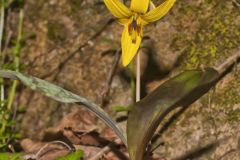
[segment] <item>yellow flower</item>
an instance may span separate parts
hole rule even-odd
[[[162,4],[157,7],[155,7],[153,3],[149,0],[131,0],[130,7],[130,8],[127,7],[122,3],[118,0],[104,0],[104,2],[112,14],[117,18],[120,23],[124,25],[124,29],[122,35],[121,41],[122,53],[122,62],[125,67],[129,64],[136,54],[139,48],[143,35],[143,26],[151,22],[157,21],[161,18],[171,9],[174,4],[176,0],[165,0]],[[152,10],[148,11],[149,5],[149,4],[153,4],[151,5],[154,6]]]

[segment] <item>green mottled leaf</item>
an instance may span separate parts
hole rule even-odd
[[[82,150],[78,150],[74,152],[69,154],[66,156],[57,158],[57,160],[80,160],[80,158],[82,158],[84,154]]]
[[[169,80],[160,86],[154,91],[133,106],[132,110],[130,112],[127,125],[127,132],[128,148],[131,160],[143,160],[143,155],[150,140],[153,135],[159,124],[165,116],[168,113],[175,108],[181,106],[187,106],[189,105],[199,98],[205,93],[216,83],[219,78],[219,75],[217,71],[211,68],[204,70],[198,70],[188,71],[184,72]]]
[[[19,72],[4,70],[0,70],[0,77],[8,78],[12,79],[19,80],[32,89],[35,90],[42,92],[45,95],[57,101],[65,103],[74,103],[85,106],[85,108],[92,112],[98,117],[102,120],[111,128],[112,128],[122,141],[127,145],[125,136],[124,136],[123,132],[118,126],[116,122],[102,109],[97,105],[92,102],[89,101],[85,98],[81,96],[77,95],[58,86],[38,78],[32,76],[28,76],[20,73]]]
[[[21,153],[13,153],[15,154],[11,153],[0,153],[0,160],[23,160],[22,155]]]

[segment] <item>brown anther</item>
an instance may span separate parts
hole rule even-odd
[[[140,24],[138,19],[138,15],[134,15],[132,18],[132,20],[128,25],[128,30],[129,36],[133,37],[130,39],[132,39],[132,43],[136,43],[137,39],[138,36],[142,36],[142,28],[141,24]]]
[[[138,34],[138,36],[140,36],[141,28],[142,27],[138,25],[136,29],[136,30]]]
[[[129,24],[128,27],[128,32],[130,36],[132,33],[132,24]]]

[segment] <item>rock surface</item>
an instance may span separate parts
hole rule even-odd
[[[101,92],[103,91],[114,60],[114,53],[104,54],[110,50],[118,49],[120,45],[120,38],[123,27],[116,22],[107,10],[102,1],[98,0],[52,0],[48,1],[42,0],[28,0],[25,6],[25,15],[24,30],[25,34],[33,34],[33,38],[26,39],[26,43],[21,55],[21,63],[26,66],[23,72],[45,79],[83,96],[99,104],[101,103]],[[184,70],[217,65],[222,63],[240,45],[240,9],[230,1],[217,0],[213,1],[205,0],[182,0],[177,2],[169,14],[160,21],[146,27],[144,33],[152,42],[147,44],[151,50],[143,51],[146,57],[142,62],[146,68],[142,78],[144,92],[148,93],[168,78]],[[239,124],[240,118],[240,69],[238,64],[232,72],[222,79],[216,87],[182,113],[161,135],[162,145],[154,152],[157,156],[169,159],[240,160],[240,128]],[[73,110],[76,106],[60,104],[49,99],[24,87],[20,87],[18,94],[17,105],[25,107],[26,113],[18,116],[18,129],[24,137],[31,138],[37,140],[42,140],[46,129],[57,125],[62,118]],[[113,106],[128,105],[132,103],[131,92],[131,84],[127,73],[129,68],[123,68],[120,63],[112,83],[107,103],[102,107],[115,118],[119,117],[112,108]]]

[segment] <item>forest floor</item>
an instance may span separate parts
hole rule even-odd
[[[98,104],[113,117],[119,121],[119,125],[124,128],[126,113],[117,113],[112,107],[117,106],[127,106],[133,102],[131,86],[130,72],[128,67],[124,68],[119,62],[106,98],[103,98],[102,93],[106,90],[107,78],[111,70],[118,50],[120,46],[120,39],[123,28],[111,15],[101,0],[37,0],[28,0],[24,6],[24,43],[20,60],[22,72],[44,79],[89,99]],[[231,1],[213,0],[179,0],[170,12],[161,20],[146,27],[144,31],[144,40],[140,52],[142,56],[141,62],[142,74],[142,98],[169,78],[185,70],[216,66],[220,64],[238,48],[240,43],[240,8]],[[160,125],[158,133],[161,144],[153,153],[153,159],[172,160],[198,159],[203,160],[240,160],[240,65],[237,66],[227,75],[211,90],[199,100],[185,110],[166,128],[162,129],[164,123]],[[53,141],[63,141],[71,146],[84,151],[84,159],[90,159],[100,153],[102,159],[115,160],[128,159],[126,148],[120,143],[111,146],[111,149],[102,153],[106,146],[117,138],[114,133],[92,114],[74,105],[66,104],[61,104],[50,99],[19,84],[14,105],[23,107],[24,112],[17,114],[17,119],[16,131],[20,133],[23,138],[19,143],[24,152],[30,155],[38,153],[43,146],[49,144],[41,154],[41,160],[49,160],[61,155],[65,155],[70,151],[61,144],[52,144]],[[15,26],[14,17],[9,26],[14,30]],[[13,10],[12,17],[16,16]],[[162,1],[156,1],[158,5]]]

